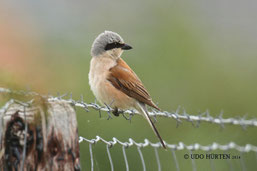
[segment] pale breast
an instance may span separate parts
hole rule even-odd
[[[99,57],[95,57],[93,58],[92,58],[90,63],[89,80],[90,87],[97,100],[103,105],[105,104],[110,105],[112,106],[110,107],[117,107],[121,109],[127,109],[131,107],[132,106],[134,106],[135,100],[131,98],[119,90],[114,87],[107,79],[107,77],[109,73],[109,69],[116,65],[116,61],[110,58]]]
[[[103,97],[103,92],[105,88],[106,80],[107,82],[106,78],[109,73],[109,69],[114,66],[116,65],[116,61],[110,58],[102,57],[94,57],[91,59],[90,66],[89,77],[89,81],[90,87],[93,93],[97,99],[98,100],[102,103],[105,103]]]

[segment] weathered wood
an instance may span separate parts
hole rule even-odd
[[[80,170],[78,135],[76,114],[72,106],[65,102],[49,102],[45,99],[41,98],[27,106],[27,103],[18,103],[14,101],[7,105],[0,112],[0,170],[9,171],[15,170],[34,171],[44,170],[59,171],[65,171]]]

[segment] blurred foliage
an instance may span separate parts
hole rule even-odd
[[[94,102],[94,97],[90,90],[88,83],[88,76],[91,44],[97,35],[105,30],[111,30],[119,33],[127,43],[133,45],[133,50],[124,53],[123,58],[134,70],[144,83],[154,100],[163,110],[174,111],[179,106],[184,107],[189,113],[196,114],[209,109],[212,115],[217,116],[223,109],[225,117],[233,117],[246,115],[250,117],[256,117],[257,77],[257,60],[256,56],[257,34],[256,11],[253,2],[215,1],[161,1],[138,1],[134,0],[123,2],[115,0],[83,1],[28,1],[23,2],[19,1],[0,1],[0,86],[18,89],[25,89],[29,88],[44,94],[49,93],[54,94],[59,93],[73,92],[74,98],[79,98],[82,93],[86,102]],[[187,144],[195,143],[208,144],[213,142],[224,143],[234,141],[241,145],[248,143],[257,145],[256,130],[249,128],[245,131],[240,127],[230,126],[223,129],[216,125],[201,123],[200,128],[192,128],[191,123],[184,123],[177,128],[174,120],[163,118],[158,118],[157,126],[164,139],[170,143],[183,142]],[[109,139],[115,136],[124,141],[130,137],[141,142],[146,138],[154,142],[158,141],[148,124],[142,117],[135,116],[131,123],[120,117],[106,121],[106,114],[100,119],[98,112],[86,112],[78,109],[79,135],[89,138],[93,138],[97,135]],[[93,148],[95,167],[105,171],[110,166],[104,145],[96,144]],[[131,170],[141,170],[140,158],[135,148],[130,148],[127,154]],[[115,170],[125,170],[121,149],[117,146],[111,149]],[[163,170],[175,169],[171,153],[159,150]],[[158,170],[155,162],[153,149],[147,148],[143,150],[148,170]],[[88,146],[85,142],[80,145],[83,170],[89,170],[90,166]],[[192,169],[191,160],[185,161],[182,156],[188,151],[178,152],[177,157],[182,171]],[[215,170],[229,170],[229,164],[225,161],[214,160]],[[210,163],[203,160],[196,160],[197,170],[211,169]],[[252,154],[245,154],[246,167],[250,170],[255,168]],[[241,170],[239,161],[233,161],[234,169]]]

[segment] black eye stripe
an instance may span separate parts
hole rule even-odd
[[[110,50],[116,48],[121,48],[124,44],[119,43],[115,42],[116,43],[111,43],[106,45],[105,48],[105,50]]]

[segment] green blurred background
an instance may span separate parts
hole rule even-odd
[[[71,92],[77,100],[82,93],[86,102],[94,102],[94,97],[90,90],[88,83],[88,76],[91,44],[97,35],[105,30],[110,30],[119,33],[127,43],[133,46],[134,50],[123,53],[123,58],[134,70],[141,79],[150,93],[153,99],[162,110],[173,111],[180,106],[185,108],[188,113],[195,115],[208,109],[214,117],[224,111],[223,117],[235,117],[247,115],[248,118],[256,117],[257,105],[257,20],[256,1],[222,0],[211,1],[201,0],[192,1],[186,0],[181,1],[169,0],[156,1],[150,0],[138,0],[122,1],[114,0],[76,1],[58,0],[54,1],[12,0],[5,0],[0,2],[0,87],[6,87],[16,89],[25,89],[29,88],[44,94],[49,93],[53,94]],[[245,131],[239,126],[227,126],[223,130],[218,125],[207,123],[201,123],[199,128],[195,128],[189,123],[185,122],[177,128],[174,119],[158,118],[157,126],[165,141],[171,144],[182,142],[187,144],[198,143],[205,145],[215,142],[223,144],[233,141],[240,145],[250,144],[257,145],[256,128],[248,127]],[[98,135],[108,140],[114,137],[126,142],[130,137],[141,143],[146,137],[153,142],[159,142],[143,117],[134,116],[131,123],[122,117],[115,117],[108,121],[106,113],[100,119],[98,112],[92,111],[88,113],[81,109],[77,109],[77,115],[79,126],[79,135],[90,139]],[[110,170],[110,166],[104,143],[100,143],[93,146],[95,170]],[[127,156],[131,170],[142,170],[141,162],[136,147],[127,149]],[[163,170],[176,170],[171,152],[160,149],[159,153]],[[113,158],[115,170],[125,170],[121,147],[118,145],[110,149]],[[153,149],[149,147],[143,150],[147,170],[158,170]],[[82,170],[90,170],[90,161],[88,144],[84,142],[80,144]],[[256,155],[252,152],[242,155],[247,169],[253,171],[256,167]],[[189,151],[176,152],[181,170],[192,170],[191,160],[186,160],[182,157]],[[225,160],[213,160],[215,170],[230,170],[229,162]],[[196,160],[197,170],[211,170],[210,160]],[[231,160],[233,169],[242,170],[241,160]],[[241,155],[234,151],[228,151],[227,153]],[[221,150],[214,153],[223,153]],[[199,151],[194,153],[204,153]]]

